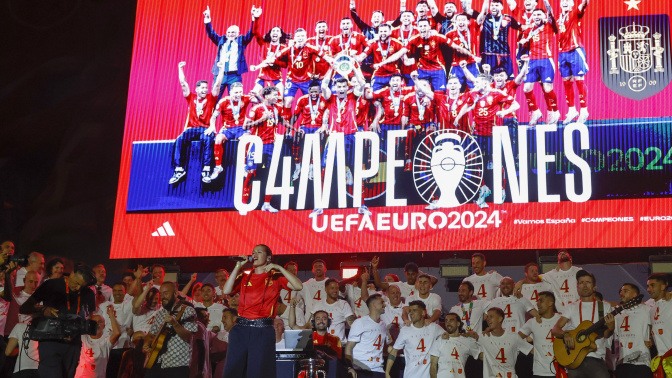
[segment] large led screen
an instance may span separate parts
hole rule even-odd
[[[432,2],[263,0],[222,1],[138,0],[132,63],[111,254],[111,258],[217,256],[245,253],[256,243],[268,243],[277,254],[314,253],[567,248],[646,247],[672,245],[672,110],[670,24],[669,0],[550,0],[550,4],[528,0]]]

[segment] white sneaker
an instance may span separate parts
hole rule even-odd
[[[210,176],[210,181],[214,181],[219,175],[222,171],[223,173],[223,168],[220,166],[216,166]]]
[[[346,171],[346,184],[349,186],[353,185],[354,181],[353,176],[349,168],[347,168]]]
[[[506,194],[504,188],[502,188],[502,195],[500,201],[495,201],[495,204],[502,204],[504,203],[506,198]]]
[[[536,126],[538,122],[542,117],[542,114],[540,110],[538,109],[531,113],[530,117],[529,126]]]
[[[308,178],[309,180],[313,180],[314,179],[313,168],[313,164],[310,164],[309,169]]]
[[[211,182],[210,173],[210,166],[204,166],[202,172],[201,171],[202,177],[202,182],[205,183],[209,183]]]
[[[263,211],[273,213],[277,213],[278,211],[278,210],[274,208],[269,204],[271,203],[264,203],[262,206],[261,211]]]
[[[549,125],[557,124],[558,121],[560,117],[560,115],[559,111],[555,111],[553,112],[548,112],[547,115],[546,120],[546,124]]]
[[[579,112],[577,111],[575,107],[570,107],[566,115],[566,117],[563,123],[564,124],[566,125],[570,123],[578,116],[579,116]]]
[[[301,163],[297,163],[296,166],[295,170],[293,173],[292,177],[292,181],[297,181],[295,180],[299,179],[301,170]]]
[[[321,208],[315,208],[311,213],[309,216],[309,218],[316,218],[318,216],[323,214],[323,209]]]
[[[486,186],[488,185],[483,185],[479,190],[479,196],[477,200],[475,201],[477,205],[481,208],[486,208],[490,206],[485,202],[485,201],[487,197],[491,194],[491,190]]]
[[[358,209],[358,214],[371,216],[372,214],[372,213],[368,208],[366,205],[361,205]]]
[[[582,108],[580,111],[578,120],[577,121],[578,123],[585,124],[589,117],[589,112],[588,114],[587,108]]]
[[[428,206],[425,207],[425,210],[436,210],[441,208],[436,204],[436,201],[431,201]]]

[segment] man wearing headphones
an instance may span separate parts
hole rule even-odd
[[[18,311],[22,314],[31,316],[35,319],[42,317],[48,317],[53,318],[65,315],[77,315],[84,318],[95,311],[95,295],[89,287],[95,283],[95,277],[93,271],[86,265],[77,265],[70,276],[45,281],[23,304]],[[40,359],[39,370],[40,377],[74,377],[79,359],[82,342],[81,337],[77,336],[68,340],[52,341],[40,341],[38,347]]]
[[[339,359],[342,357],[342,347],[340,338],[327,332],[328,327],[331,325],[331,319],[326,311],[318,310],[313,315],[311,322],[313,330],[313,335],[314,345],[323,345],[334,351]]]
[[[225,377],[235,377],[263,378],[276,376],[274,319],[277,314],[277,304],[281,289],[296,290],[302,290],[302,283],[297,277],[279,265],[271,263],[272,252],[268,246],[260,244],[254,247],[252,254],[253,270],[248,274],[240,273],[241,268],[248,260],[249,256],[241,256],[242,260],[238,262],[224,285],[223,293],[227,295],[240,292],[238,315],[236,325],[231,330],[229,336],[229,343],[236,347],[228,349],[224,372]]]

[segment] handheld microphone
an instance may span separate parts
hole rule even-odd
[[[228,259],[236,261],[247,262],[251,263],[253,260],[252,256],[243,257],[239,256],[228,256]]]

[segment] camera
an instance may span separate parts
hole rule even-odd
[[[67,339],[71,340],[82,335],[96,335],[98,325],[94,320],[90,320],[71,314],[65,314],[55,318],[40,318],[32,320],[29,326],[29,339],[35,341],[62,341]]]
[[[9,263],[14,262],[20,267],[24,267],[29,265],[29,257],[24,255],[10,255],[6,262]]]

